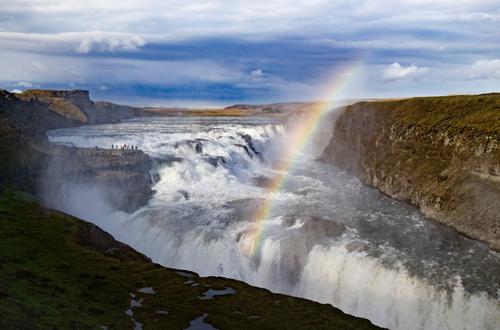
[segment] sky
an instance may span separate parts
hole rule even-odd
[[[356,0],[303,0],[203,1],[181,0],[88,0],[84,1],[54,0],[0,0],[0,88],[15,91],[37,88],[68,89],[89,89],[93,98],[131,104],[171,106],[215,106],[242,103],[323,100],[336,75],[355,64],[359,68],[343,94],[342,98],[367,98],[500,92],[500,0]]]

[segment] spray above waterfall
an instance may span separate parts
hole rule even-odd
[[[339,101],[346,89],[358,74],[362,66],[363,62],[358,60],[345,67],[340,71],[335,72],[327,85],[326,95],[323,98],[323,102],[317,104],[310,110],[300,116],[300,123],[292,126],[287,135],[287,140],[280,158],[276,163],[275,168],[278,172],[267,185],[267,189],[270,197],[263,200],[251,218],[257,224],[251,236],[253,236],[252,243],[248,248],[247,254],[254,255],[258,250],[261,242],[266,220],[268,219],[272,210],[274,202],[273,194],[281,190],[286,182],[288,173],[293,166],[298,155],[308,144],[316,132],[319,125],[327,113],[333,110],[340,105]]]

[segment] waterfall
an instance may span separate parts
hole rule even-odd
[[[158,168],[158,179],[153,188],[157,192],[147,205],[132,214],[113,211],[103,205],[89,213],[78,202],[78,194],[96,194],[83,187],[74,190],[68,199],[59,201],[60,208],[95,223],[121,240],[165,266],[196,271],[203,276],[214,275],[237,279],[278,292],[331,304],[347,313],[367,318],[378,325],[394,329],[496,329],[500,323],[500,257],[480,243],[466,239],[442,226],[426,220],[411,206],[389,199],[344,173],[315,161],[313,156],[305,154],[300,157],[283,190],[271,194],[264,188],[266,180],[276,175],[272,166],[286,137],[285,126],[277,120],[253,118],[148,118],[127,121],[119,124],[50,131],[49,136],[52,142],[83,147],[108,147],[112,144],[134,144],[154,158]],[[275,206],[262,229],[262,242],[256,254],[248,254],[257,225],[247,217],[264,198],[275,198]],[[323,137],[327,135],[333,124],[326,121]],[[329,139],[318,137],[316,146]]]

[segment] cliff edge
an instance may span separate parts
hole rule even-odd
[[[14,96],[19,99],[28,102],[38,102],[47,106],[52,111],[68,119],[77,121],[81,124],[101,124],[114,122],[140,114],[140,110],[136,108],[114,104],[109,102],[95,102],[91,100],[89,92],[85,90],[27,90]]]
[[[366,184],[377,188],[384,193],[396,199],[406,200],[419,207],[426,216],[444,223],[473,238],[487,242],[493,249],[500,250],[500,94],[486,94],[471,96],[426,97],[396,100],[361,102],[346,107],[334,125],[332,137],[322,156],[323,160],[331,163],[357,176]]]
[[[57,146],[48,142],[46,132],[51,129],[73,127],[91,123],[110,122],[129,117],[134,113],[132,108],[106,103],[95,104],[90,100],[88,91],[71,91],[33,90],[15,94],[0,90],[0,190],[7,188],[29,192],[45,200],[47,195],[56,192],[61,193],[64,189],[63,185],[76,185],[84,183],[105,187],[105,198],[114,208],[130,212],[145,204],[152,194],[151,186],[153,182],[149,173],[153,165],[148,156],[139,150],[115,150],[72,148]]]

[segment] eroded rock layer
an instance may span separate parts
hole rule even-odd
[[[451,226],[470,237],[488,242],[493,249],[500,250],[500,93],[485,95],[415,98],[409,99],[358,103],[346,108],[335,124],[332,138],[322,157],[325,161],[330,162],[356,175],[366,184],[373,186],[391,197],[409,201],[419,207],[425,215]]]

